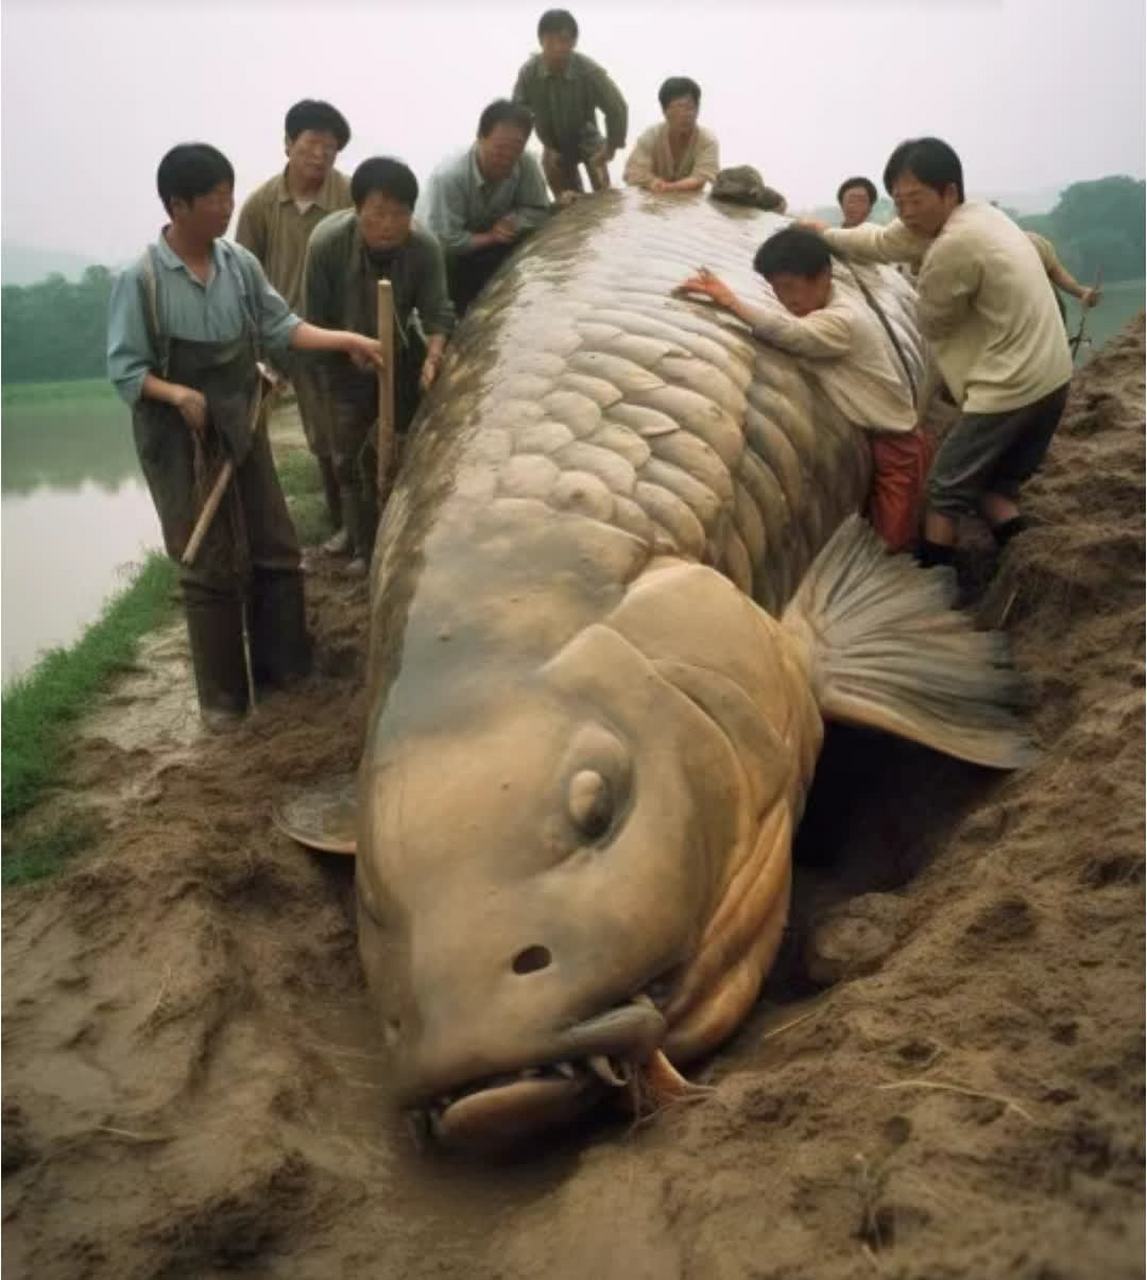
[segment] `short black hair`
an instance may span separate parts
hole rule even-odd
[[[849,177],[842,182],[837,192],[836,198],[838,205],[842,204],[845,193],[854,188],[860,188],[864,190],[868,198],[870,207],[875,205],[878,198],[878,192],[876,186],[868,178],[861,176]]]
[[[286,137],[292,142],[304,131],[326,132],[334,135],[340,152],[348,144],[351,134],[347,119],[334,107],[325,101],[305,99],[294,104],[286,113],[284,129]]]
[[[753,269],[767,280],[779,275],[792,275],[808,279],[812,279],[831,267],[831,253],[827,243],[817,232],[798,226],[789,226],[777,232],[760,246],[753,260]]]
[[[661,107],[664,112],[670,102],[676,99],[690,96],[698,107],[701,96],[700,86],[695,81],[688,77],[670,77],[664,81],[658,92],[658,96]]]
[[[883,180],[886,191],[891,195],[894,183],[905,173],[909,173],[924,185],[931,187],[941,195],[949,184],[954,184],[957,191],[957,203],[964,203],[964,189],[962,165],[957,154],[949,144],[935,137],[924,137],[904,141],[895,148],[884,169]]]
[[[569,34],[575,43],[578,39],[579,29],[575,18],[569,11],[562,9],[550,9],[543,13],[538,24],[537,33],[539,41],[546,34]]]
[[[217,148],[205,143],[183,143],[171,148],[162,158],[157,171],[157,190],[165,209],[170,215],[173,200],[178,198],[190,204],[195,198],[208,194],[223,182],[234,188],[234,170],[227,158]]]
[[[508,124],[521,130],[528,138],[533,128],[533,115],[529,108],[519,103],[512,102],[506,99],[497,99],[489,104],[482,112],[478,126],[478,138],[485,138],[500,124]]]
[[[354,171],[351,181],[351,196],[354,207],[358,210],[370,194],[379,193],[388,196],[412,210],[417,200],[419,188],[415,173],[402,161],[387,157],[371,157],[361,162]]]

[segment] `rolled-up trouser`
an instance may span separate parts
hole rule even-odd
[[[925,488],[933,451],[931,439],[918,427],[908,433],[874,432],[869,435],[873,462],[873,473],[867,515],[876,532],[893,552],[904,550],[914,543],[918,535]]]
[[[1045,456],[1064,409],[1069,389],[1066,383],[1033,403],[1001,413],[963,413],[941,444],[928,477],[928,510],[953,517],[976,510],[983,495],[993,493],[1015,500],[1022,484],[1036,472]]]
[[[249,704],[249,682],[244,640],[245,615],[250,644],[251,674],[256,686],[278,687],[310,671],[311,647],[306,625],[299,547],[265,434],[259,431],[235,472],[192,566],[180,566],[180,579],[199,699],[204,708],[243,712]],[[149,401],[135,416],[134,433],[141,466],[159,515],[166,551],[179,562],[197,520],[204,487],[210,487],[225,458],[217,437],[209,431],[204,452],[206,485],[197,484],[194,441],[177,410]]]

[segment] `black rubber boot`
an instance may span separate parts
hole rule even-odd
[[[998,547],[1003,548],[1016,536],[1029,527],[1028,523],[1021,514],[991,527],[991,531]]]
[[[924,568],[931,568],[937,566],[952,566],[954,558],[954,547],[950,545],[934,543],[922,537],[916,551],[916,557],[919,564]]]
[[[352,559],[360,559],[370,564],[379,516],[377,501],[373,485],[369,486],[358,482],[342,485],[342,508],[349,541],[348,550]]]
[[[241,600],[224,596],[188,597],[185,592],[185,611],[193,665],[200,707],[204,713],[215,712],[237,717],[245,714],[249,707],[249,688],[243,629],[243,608]]]
[[[336,532],[343,527],[343,513],[341,489],[332,458],[328,455],[317,455],[316,459],[319,469],[328,512],[333,528]]]
[[[283,688],[310,674],[313,649],[307,629],[302,575],[296,571],[277,571],[254,568],[248,607],[248,629],[250,645],[252,678],[257,691]]]

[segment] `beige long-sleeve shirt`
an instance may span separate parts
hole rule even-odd
[[[848,420],[861,427],[896,432],[911,432],[917,419],[910,386],[880,321],[863,300],[856,300],[834,283],[826,307],[799,318],[781,308],[747,307],[755,337],[805,360],[831,400]]]
[[[285,169],[267,181],[248,196],[241,209],[235,239],[257,257],[272,284],[293,310],[301,311],[303,300],[303,267],[307,244],[313,230],[326,215],[351,206],[350,180],[338,170],[331,171],[309,205],[301,211],[288,190]]]
[[[655,178],[673,182],[692,177],[713,182],[720,168],[718,141],[713,133],[699,126],[695,128],[684,151],[675,158],[670,145],[668,124],[662,123],[645,130],[639,137],[627,160],[624,172],[624,180],[628,185],[645,186]]]
[[[921,331],[933,345],[937,366],[958,406],[970,413],[1004,413],[1035,402],[1070,380],[1072,364],[1065,333],[1039,254],[1027,236],[1005,213],[986,203],[970,202],[958,205],[932,241],[913,234],[898,219],[884,227],[868,224],[849,229],[830,229],[823,234],[832,248],[859,260],[919,262],[918,315]]]

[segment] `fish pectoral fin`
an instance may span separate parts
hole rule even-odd
[[[357,801],[356,774],[345,774],[331,778],[287,800],[276,803],[272,810],[272,822],[277,830],[311,850],[350,855],[357,853]]]
[[[855,516],[845,520],[818,556],[784,614],[781,624],[795,641],[808,668],[816,699],[824,717],[885,730],[963,760],[1005,770],[1029,763],[1037,753],[1016,713],[1023,704],[1023,684],[1013,667],[1001,632],[975,630],[969,617],[950,608],[956,590],[950,569],[922,569],[908,555],[891,556],[866,522]]]

